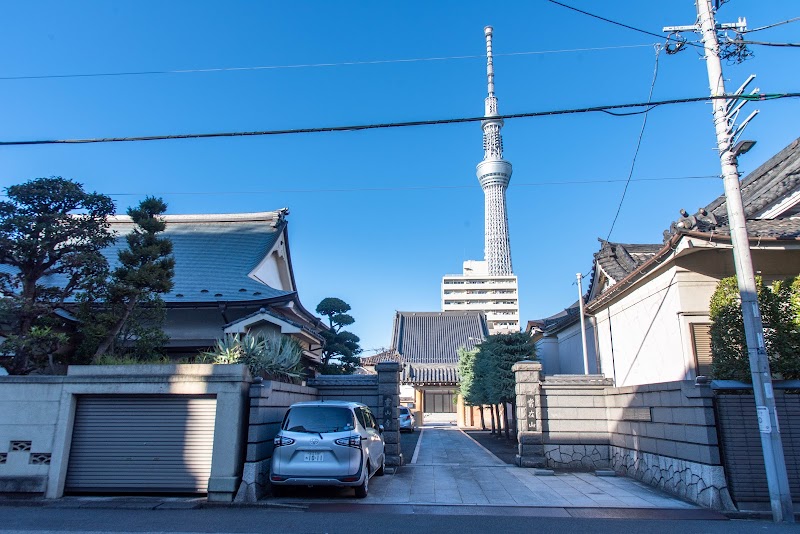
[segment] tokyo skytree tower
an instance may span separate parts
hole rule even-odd
[[[513,274],[510,250],[506,202],[506,192],[512,172],[512,165],[503,159],[503,149],[501,129],[504,123],[498,116],[497,100],[494,90],[494,77],[492,47],[492,26],[487,26],[484,30],[486,40],[488,95],[485,100],[485,117],[490,117],[482,121],[484,158],[477,166],[477,176],[485,196],[485,259],[487,263],[488,274],[492,276]]]

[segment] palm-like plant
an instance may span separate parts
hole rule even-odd
[[[244,335],[236,334],[228,334],[217,342],[212,350],[202,354],[210,358],[213,364],[246,364],[253,375],[282,380],[300,378],[302,369],[301,362],[302,350],[296,341],[288,337],[279,334],[258,332],[254,334],[248,333]]]

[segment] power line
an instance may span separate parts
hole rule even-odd
[[[658,34],[638,28],[594,14],[554,0],[547,0],[550,2],[582,14],[622,27],[648,35],[657,37],[660,39],[664,39],[663,35]],[[703,48],[703,46],[693,42],[687,41],[669,36],[666,41],[672,41],[679,44],[687,43],[698,48]]]
[[[800,20],[800,17],[795,17],[790,19],[775,23],[760,27],[752,29],[744,29],[739,33],[750,33],[763,30],[772,28],[781,25],[793,22]]]
[[[617,209],[609,231],[606,240],[609,240],[619,216],[631,180],[633,176],[636,162],[647,123],[648,114],[647,113],[652,107],[645,111],[643,119],[631,165],[627,180]],[[660,45],[656,45],[655,54],[655,61],[651,84],[648,96],[648,102],[651,101],[658,73],[659,57],[661,49]]]
[[[488,119],[483,116],[471,117],[354,125],[273,130],[202,133],[121,137],[9,141],[0,141],[0,146],[108,143],[183,139],[202,139],[209,138],[266,136],[370,130],[435,125],[479,122]],[[655,108],[659,106],[698,102],[719,99],[754,100],[771,100],[800,97],[800,92],[789,92],[768,94],[707,96],[667,100],[654,102],[620,104],[511,114],[493,116],[492,119],[510,119],[565,115],[595,112],[606,112],[610,110],[643,107]]]
[[[163,192],[130,192],[108,193],[110,197],[133,197],[150,195],[165,196],[227,196],[250,195],[280,194],[295,193],[300,194],[370,192],[391,192],[404,191],[474,189],[475,185],[441,185],[432,184],[421,186],[360,187],[348,188],[281,189],[273,189],[242,191],[185,191]],[[513,182],[508,186],[512,188],[523,187],[566,186],[579,185],[601,185],[629,181],[624,178],[611,178],[598,180],[577,180],[534,182]],[[720,175],[699,175],[695,176],[661,177],[641,178],[630,180],[632,182],[651,182],[719,179]],[[8,195],[0,194],[0,198],[8,198]]]
[[[81,73],[42,75],[14,76],[0,76],[0,81],[53,79],[107,77],[156,75],[248,71],[312,68],[387,64],[402,63],[427,62],[470,59],[485,59],[485,55],[462,55],[456,56],[417,58],[339,62],[331,63],[320,63],[277,65],[186,69],[137,71],[97,73]],[[634,45],[627,45],[536,51],[515,52],[494,54],[495,57],[500,56],[510,57],[515,56],[537,55],[584,52],[636,48],[653,46],[649,44],[638,44]]]
[[[776,47],[800,47],[800,43],[784,43],[766,42],[745,40],[733,39],[728,42],[735,44],[750,45],[754,45]]]

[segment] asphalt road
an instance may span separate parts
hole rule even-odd
[[[515,514],[504,508],[435,506],[424,509],[407,508],[387,513],[379,507],[353,505],[337,507],[336,511],[314,511],[314,508],[278,509],[266,507],[234,507],[185,510],[161,510],[0,506],[0,534],[39,534],[78,532],[90,534],[109,533],[121,534],[134,533],[327,533],[380,532],[384,534],[418,532],[456,532],[462,534],[498,531],[513,532],[562,533],[617,534],[621,532],[671,532],[712,534],[717,533],[731,534],[759,532],[798,532],[796,525],[776,525],[768,521],[660,519],[633,518],[629,519],[609,519],[596,516],[595,511],[581,512],[586,509],[574,509],[574,514],[586,513],[595,517],[551,517],[549,509],[521,509]],[[659,518],[658,511],[649,510],[646,517]]]

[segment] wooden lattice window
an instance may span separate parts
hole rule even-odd
[[[711,323],[690,323],[693,350],[695,361],[695,367],[697,376],[710,376],[712,363],[711,338],[710,331]]]

